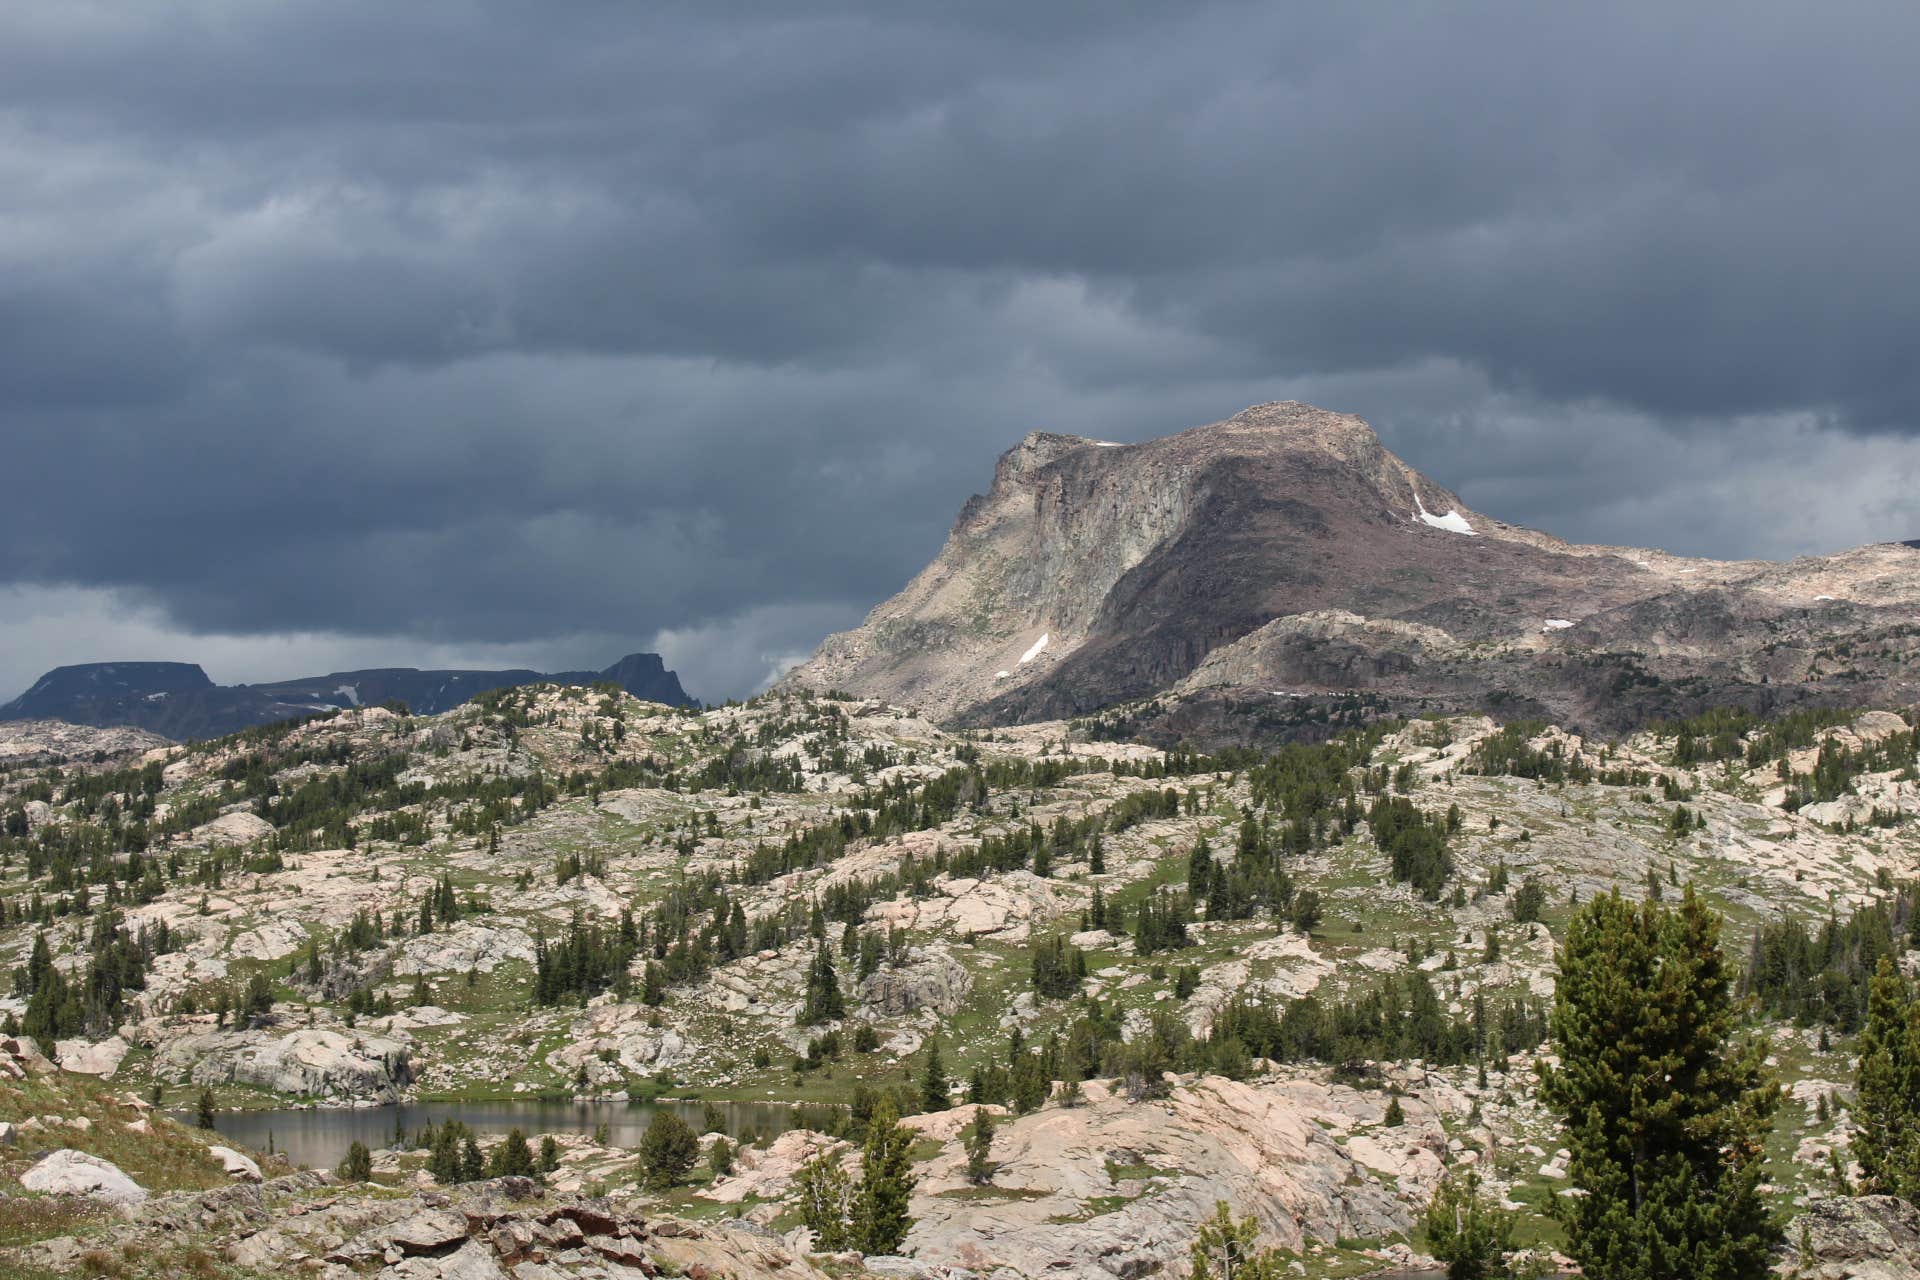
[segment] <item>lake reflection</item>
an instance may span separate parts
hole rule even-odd
[[[310,1168],[333,1168],[356,1139],[373,1151],[393,1145],[397,1121],[409,1141],[430,1122],[437,1126],[451,1119],[461,1120],[487,1140],[518,1126],[536,1145],[541,1134],[591,1134],[604,1123],[612,1146],[635,1148],[658,1110],[670,1108],[698,1132],[703,1128],[704,1104],[697,1102],[630,1103],[624,1102],[506,1101],[499,1102],[402,1104],[371,1108],[278,1109],[218,1113],[216,1131],[240,1145],[262,1151],[271,1148]],[[793,1108],[783,1103],[719,1103],[729,1134],[737,1138],[744,1132],[767,1138],[794,1127]],[[176,1117],[192,1125],[192,1113],[180,1112]]]

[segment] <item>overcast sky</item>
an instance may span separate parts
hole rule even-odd
[[[1889,3],[1118,3],[526,3],[15,0],[0,7],[0,698],[58,662],[143,658],[199,659],[217,681],[252,680],[370,664],[600,666],[631,650],[660,649],[697,696],[740,695],[901,585],[929,558],[999,452],[1035,428],[1141,440],[1286,397],[1367,415],[1394,449],[1481,510],[1574,537],[1721,555],[1786,556],[1920,534],[1919,6]]]

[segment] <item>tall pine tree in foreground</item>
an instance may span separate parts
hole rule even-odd
[[[1567,1250],[1591,1280],[1746,1280],[1767,1273],[1768,1249],[1779,1233],[1759,1195],[1764,1142],[1779,1095],[1763,1069],[1764,1047],[1752,1037],[1735,1043],[1737,1013],[1716,914],[1699,904],[1690,888],[1676,910],[1648,900],[1636,907],[1614,894],[1594,899],[1572,919],[1562,951],[1551,1028],[1560,1066],[1542,1071],[1542,1098],[1559,1116],[1572,1156],[1568,1172],[1585,1195],[1562,1200],[1559,1210],[1568,1232]]]
[[[1909,1200],[1920,1199],[1920,1006],[1890,958],[1883,956],[1870,988],[1866,1022],[1860,1039],[1856,1102],[1853,1111],[1856,1128],[1851,1149],[1863,1172],[1861,1189],[1869,1193],[1893,1195]]]

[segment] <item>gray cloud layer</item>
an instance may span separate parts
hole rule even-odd
[[[0,10],[0,453],[11,479],[0,502],[0,691],[27,683],[50,652],[71,660],[223,653],[232,679],[325,654],[586,663],[659,643],[706,697],[747,691],[777,662],[895,588],[929,555],[997,452],[1034,426],[1139,439],[1288,395],[1367,413],[1395,447],[1483,508],[1571,536],[1724,554],[1786,554],[1917,533],[1920,283],[1912,241],[1918,13],[1906,4],[1484,5],[1049,4],[521,5],[475,3],[79,6],[50,0]]]

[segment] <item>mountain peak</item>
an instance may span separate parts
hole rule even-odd
[[[1390,692],[1412,712],[1437,707],[1623,726],[1717,702],[1780,706],[1819,695],[1821,635],[1801,637],[1809,601],[1853,601],[1847,625],[1863,632],[1896,625],[1883,612],[1920,605],[1920,571],[1876,557],[1811,558],[1780,566],[1693,561],[1618,548],[1580,547],[1485,517],[1386,449],[1365,419],[1290,400],[1251,406],[1222,421],[1122,447],[1082,437],[1035,431],[1000,458],[990,492],[969,500],[939,556],[855,630],[830,637],[789,682],[888,698],[954,723],[997,723],[1078,715],[1163,692],[1232,683],[1267,698],[1273,689],[1338,694]],[[1897,676],[1904,658],[1872,678]],[[1920,688],[1887,691],[1911,702]]]

